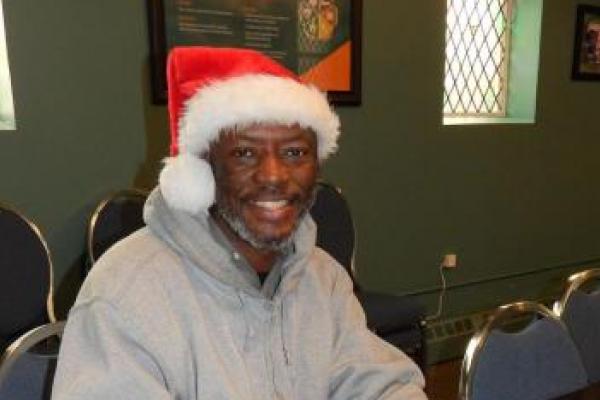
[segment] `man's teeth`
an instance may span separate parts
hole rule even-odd
[[[255,201],[254,204],[260,207],[273,210],[274,209],[282,208],[288,204],[288,200],[277,200],[275,201]]]

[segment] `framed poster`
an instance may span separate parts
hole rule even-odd
[[[307,81],[327,92],[330,99],[334,104],[359,105],[361,100],[361,36],[362,0],[147,0],[149,17],[152,85],[153,101],[157,104],[166,104],[166,56],[171,48],[178,46],[202,45],[220,47],[241,47],[260,51],[278,61]]]
[[[572,71],[572,78],[576,80],[600,80],[600,7],[585,5],[579,5],[577,9],[577,14],[573,62]]]

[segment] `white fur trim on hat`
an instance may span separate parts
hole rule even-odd
[[[159,183],[161,192],[167,203],[173,208],[195,214],[201,211],[207,212],[209,207],[213,204],[215,193],[215,183],[212,170],[209,164],[204,159],[186,152],[175,157],[167,158],[159,177]]]
[[[256,123],[274,123],[287,125],[298,124],[304,128],[311,128],[317,135],[319,160],[323,160],[336,151],[340,129],[339,119],[329,105],[325,95],[314,86],[302,83],[290,78],[263,74],[249,74],[210,83],[203,87],[186,102],[184,111],[179,123],[179,153],[193,153],[198,155],[208,150],[210,143],[217,138],[223,129],[250,125]]]

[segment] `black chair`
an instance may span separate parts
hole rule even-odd
[[[35,328],[24,334],[9,346],[0,360],[0,399],[21,400],[49,400],[51,396],[51,391],[58,354],[60,339],[65,323],[61,321],[47,324]]]
[[[103,253],[116,242],[145,225],[143,218],[143,209],[148,193],[144,191],[136,189],[129,189],[119,191],[109,196],[100,202],[92,214],[88,225],[87,242],[88,268],[90,268]]]
[[[562,297],[554,306],[554,311],[564,322],[569,330],[574,341],[580,352],[581,357],[587,372],[589,383],[600,382],[600,269],[590,269],[572,275],[568,278],[566,288]]]
[[[14,339],[35,326],[55,321],[53,306],[52,271],[52,264],[47,244],[37,226],[30,221],[17,211],[7,206],[0,205],[0,271],[1,275],[0,284],[0,353],[4,350]]]
[[[413,359],[424,371],[426,364],[426,352],[424,328],[426,311],[423,305],[413,297],[407,296],[398,296],[374,292],[361,288],[357,281],[354,265],[355,231],[352,218],[348,204],[339,190],[334,186],[324,182],[318,182],[315,202],[309,212],[317,225],[317,245],[326,251],[345,267],[354,282],[355,292],[365,312],[368,327],[382,338],[403,351]]]
[[[533,302],[517,302],[498,308],[481,330],[477,332],[469,342],[462,364],[459,388],[459,399],[464,400],[550,400],[585,387],[587,383],[587,376],[578,352],[564,324],[546,307]],[[516,331],[506,331],[511,324]]]

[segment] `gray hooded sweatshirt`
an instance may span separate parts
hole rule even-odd
[[[194,216],[170,209],[156,189],[148,200],[144,213],[147,226],[112,247],[97,263],[86,280],[70,313],[61,347],[52,398],[56,400],[111,400],[128,399],[151,400],[226,400],[425,399],[422,374],[409,358],[374,335],[366,328],[364,314],[352,291],[351,280],[343,268],[325,252],[315,246],[315,224],[308,215],[302,220],[289,251],[276,265],[262,287],[256,274],[232,248],[207,215]]]

